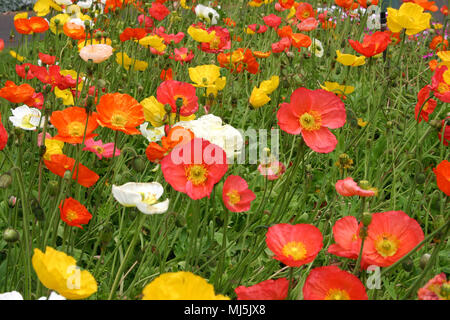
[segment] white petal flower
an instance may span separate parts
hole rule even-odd
[[[148,128],[149,123],[147,122],[143,122],[145,123],[141,124],[139,129],[144,137],[150,142],[156,142],[160,141],[163,136],[165,136],[165,133],[164,126],[158,127],[153,128],[155,127]]]
[[[38,300],[66,300],[66,298],[52,291],[50,294],[50,296],[48,298],[44,297],[39,298]]]
[[[217,24],[218,20],[220,17],[217,11],[209,7],[200,4],[195,7],[195,12],[197,16],[197,17],[201,18],[209,22],[213,25]]]
[[[53,0],[59,5],[63,5],[67,6],[72,5],[72,1],[70,0]]]
[[[127,207],[137,207],[139,211],[145,214],[159,214],[167,211],[169,203],[169,198],[162,202],[158,202],[158,200],[162,195],[164,191],[162,185],[157,182],[145,183],[140,183],[130,182],[120,186],[112,185],[112,192],[114,197],[118,202]]]
[[[324,53],[324,49],[320,40],[316,39],[312,39],[312,43],[311,44],[308,48],[308,51],[312,52],[313,51],[315,55],[315,56],[320,58],[322,57]]]
[[[25,130],[35,130],[37,126],[43,127],[44,119],[41,119],[41,114],[40,110],[35,108],[31,108],[26,105],[23,105],[11,110],[13,114],[9,119],[15,127],[19,127]]]
[[[90,8],[92,5],[92,0],[87,0],[83,1],[78,1],[77,5],[81,8],[86,9]]]
[[[15,291],[11,291],[13,292],[8,292],[0,294],[0,300],[23,300],[23,299],[22,295],[19,292]]]

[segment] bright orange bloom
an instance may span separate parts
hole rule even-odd
[[[371,57],[380,53],[384,51],[387,47],[391,41],[389,33],[381,31],[378,31],[370,35],[366,34],[363,39],[362,43],[350,39],[348,40],[353,49],[359,53],[367,57]]]
[[[306,48],[310,46],[312,42],[311,38],[308,36],[304,34],[300,33],[293,33],[291,37],[292,45],[292,46],[297,48],[304,47]]]
[[[442,51],[446,51],[448,47],[448,41],[445,39],[440,35],[435,35],[429,45],[429,47],[431,50]]]
[[[30,106],[34,104],[34,100],[32,98],[36,91],[28,84],[24,84],[17,86],[14,82],[10,81],[6,81],[5,85],[6,86],[0,89],[0,97],[1,97],[13,103],[24,103]]]
[[[142,105],[132,97],[127,94],[113,93],[102,95],[99,103],[97,106],[98,120],[97,120],[100,125],[115,130],[121,131],[127,134],[140,134],[140,131],[135,128],[144,122],[144,114]]]
[[[253,55],[257,58],[268,58],[270,56],[272,52],[270,51],[265,52],[259,51],[253,51]]]
[[[438,164],[436,168],[433,168],[433,171],[436,176],[438,188],[448,196],[450,196],[450,162],[446,160],[443,160]]]
[[[269,227],[268,231],[266,234],[266,243],[268,247],[275,255],[273,258],[280,261],[288,266],[297,267],[312,262],[322,248],[323,244],[323,236],[318,228],[309,224],[299,224],[293,225],[282,223]]]
[[[58,134],[53,138],[55,139],[69,143],[75,144],[79,144],[89,139],[93,138],[99,134],[92,133],[98,126],[97,119],[97,115],[94,111],[87,120],[87,114],[84,108],[74,106],[67,108],[62,111],[54,111],[50,118],[50,122],[58,129]],[[86,125],[86,120],[87,122],[87,128]]]
[[[50,28],[48,23],[44,18],[40,17],[32,17],[29,19],[23,18],[15,19],[14,22],[15,27],[17,31],[18,32],[22,34],[41,33],[46,31]]]
[[[354,275],[335,266],[316,267],[311,271],[306,280],[303,289],[304,300],[369,300],[363,283]]]
[[[23,34],[31,34],[32,32],[31,28],[29,25],[28,19],[23,18],[19,18],[14,20],[14,25],[18,33]]]
[[[224,18],[223,21],[227,26],[235,27],[236,26],[236,22],[230,18],[226,17],[228,18]]]
[[[367,8],[367,0],[357,0],[360,6],[364,8]],[[378,5],[378,0],[372,0],[371,2],[370,0],[370,5]]]
[[[403,0],[404,4],[406,2],[411,2],[416,4],[427,10],[434,12],[438,11],[438,7],[436,6],[434,1],[420,0]]]
[[[49,170],[53,173],[61,177],[64,177],[65,172],[73,170],[72,179],[81,185],[88,188],[95,184],[99,178],[99,176],[88,168],[83,165],[79,163],[74,171],[75,159],[68,157],[63,154],[53,154],[50,160],[44,160],[44,163]]]
[[[448,14],[448,9],[447,5],[445,5],[441,7],[440,11],[443,15],[447,16]]]
[[[123,42],[129,40],[139,40],[143,38],[147,35],[147,33],[144,28],[126,28],[120,35],[120,41]]]
[[[355,5],[357,8],[358,4],[356,2],[355,4],[353,0],[335,0],[335,3],[336,5],[348,10],[353,9],[355,9]]]
[[[148,146],[145,152],[148,160],[155,163],[159,163],[174,147],[180,144],[183,144],[193,139],[194,139],[194,134],[191,130],[178,126],[171,128],[168,133],[166,137],[162,137],[161,141],[162,147],[155,142],[151,142]]]
[[[229,69],[233,72],[239,73],[245,70],[253,74],[258,73],[259,65],[255,57],[250,49],[247,49],[239,48],[231,53],[221,53],[217,55],[218,62],[220,63],[220,66]]]
[[[282,7],[286,9],[290,9],[294,4],[294,0],[278,0],[279,3]]]
[[[75,40],[80,40],[85,39],[85,29],[84,27],[77,24],[70,22],[68,22],[64,24],[63,29],[65,35]]]
[[[435,71],[435,69],[436,69],[438,65],[438,61],[435,59],[429,61],[429,66],[431,71]]]
[[[91,220],[92,216],[86,208],[86,207],[76,200],[70,197],[61,201],[59,206],[61,219],[65,222],[70,226],[74,226],[83,229],[82,224],[87,224]]]
[[[296,17],[301,21],[311,17],[315,17],[315,13],[311,4],[304,2],[300,2],[296,9]]]

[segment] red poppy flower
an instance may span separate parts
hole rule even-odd
[[[172,68],[167,68],[169,69],[163,69],[160,74],[160,78],[162,81],[169,80],[173,80],[173,72]]]
[[[335,185],[336,190],[340,195],[345,196],[352,196],[357,195],[363,197],[367,197],[374,196],[375,192],[372,190],[367,190],[363,189],[360,187],[358,185],[351,177],[348,177],[342,180],[338,180]]]
[[[447,5],[445,5],[441,7],[440,11],[443,15],[447,16],[448,14],[448,9]]]
[[[335,149],[337,142],[336,137],[328,130],[342,127],[345,123],[346,119],[346,113],[344,103],[335,95],[331,92],[326,91],[322,89],[313,90],[309,90],[305,88],[298,88],[292,94],[290,103],[283,103],[277,113],[278,124],[282,130],[288,133],[297,135],[301,133],[306,144],[313,150],[320,153],[329,153]]]
[[[28,84],[24,84],[17,86],[14,82],[10,81],[6,81],[5,86],[0,89],[0,97],[1,97],[13,103],[24,103],[31,106],[34,102],[32,98],[35,92],[34,88],[33,88]]]
[[[282,223],[269,227],[268,231],[266,234],[266,243],[268,247],[275,255],[273,258],[280,261],[288,266],[297,267],[312,262],[322,248],[323,244],[323,238],[321,233],[317,227],[309,224],[298,224],[294,225]]]
[[[161,146],[155,142],[150,142],[145,152],[148,160],[155,163],[159,163],[175,146],[186,143],[191,140],[194,139],[194,135],[192,131],[179,126],[176,126],[171,128],[166,136],[161,138]]]
[[[228,17],[227,17],[223,19],[223,21],[227,26],[234,27],[236,26],[236,22],[230,18]]]
[[[68,157],[63,154],[53,154],[50,160],[44,160],[44,163],[49,170],[53,173],[61,177],[63,177],[66,171],[72,171],[75,164],[75,159]],[[81,185],[88,188],[95,184],[99,178],[99,176],[88,168],[83,165],[79,163],[76,169],[73,171],[72,178],[74,180]]]
[[[252,31],[256,33],[265,33],[267,31],[268,27],[264,25],[256,24],[247,25],[249,26],[247,27]]]
[[[32,65],[30,67],[32,74],[42,82],[42,83],[49,84],[54,88],[56,85],[60,90],[64,90],[76,86],[76,81],[69,75],[63,76],[60,72],[60,67],[57,65],[53,65],[48,68]]]
[[[350,39],[348,40],[353,49],[359,53],[367,57],[371,57],[380,53],[384,51],[387,47],[391,41],[389,33],[382,31],[378,31],[370,35],[366,34],[363,39],[362,43]]]
[[[289,281],[285,278],[282,278],[274,280],[266,280],[252,286],[247,287],[243,286],[240,286],[235,289],[235,292],[237,296],[237,300],[286,300],[288,293]]]
[[[65,222],[70,226],[74,226],[83,229],[82,224],[88,224],[92,217],[92,216],[86,208],[86,207],[76,200],[70,197],[61,201],[59,206],[61,219]]]
[[[289,37],[283,37],[282,39],[277,42],[276,42],[271,45],[272,51],[274,53],[279,53],[285,51],[289,49],[291,45],[291,41]]]
[[[440,141],[446,146],[448,146],[450,141],[450,116],[443,119],[441,124],[442,128],[441,132],[439,132],[438,136]],[[444,124],[448,123],[447,124],[447,125]]]
[[[39,52],[38,54],[39,58],[43,64],[50,65],[54,65],[56,61],[56,56],[53,56]]]
[[[300,20],[301,21],[305,20],[311,17],[315,18],[315,13],[311,4],[303,2],[300,2],[296,9],[296,18]]]
[[[367,8],[367,0],[357,0],[361,7],[366,8]],[[378,0],[372,0],[371,2],[370,0],[370,5],[376,5],[374,6],[378,5]]]
[[[187,48],[183,47],[181,48],[175,48],[174,51],[174,56],[172,53],[169,57],[170,59],[174,59],[176,61],[180,61],[182,65],[184,63],[182,62],[187,62],[191,61],[194,57],[192,50],[188,50]]]
[[[118,130],[131,135],[140,134],[140,131],[135,128],[144,122],[144,114],[142,105],[132,97],[127,94],[115,93],[110,93],[101,96],[99,103],[96,108],[97,109],[98,117],[97,121],[102,126],[107,127],[113,130]]]
[[[433,99],[428,99],[431,90],[431,86],[427,85],[426,86],[422,88],[419,92],[417,97],[418,101],[415,107],[415,119],[420,123],[424,119],[427,123],[429,119],[429,116],[434,110],[437,104],[437,101]],[[420,116],[419,114],[420,111]]]
[[[424,239],[424,234],[418,222],[402,211],[387,211],[389,212],[374,213],[370,224],[367,231],[367,237],[364,242],[363,255],[364,260],[368,263],[382,267],[386,267],[391,265],[397,261],[410,251]]]
[[[282,18],[274,14],[270,14],[270,15],[264,17],[263,19],[265,24],[270,27],[274,28],[276,30],[281,23],[282,22]]]
[[[249,189],[246,181],[242,178],[240,176],[230,175],[226,180],[223,187],[222,199],[227,209],[233,212],[244,212],[250,210],[250,206],[252,201],[256,199],[256,195]]]
[[[21,65],[16,65],[15,70],[16,68],[16,73],[17,73],[19,77],[29,80],[35,78],[35,77],[31,69],[32,64],[28,63],[25,63]]]
[[[55,126],[59,133],[53,138],[58,140],[73,144],[79,144],[83,142],[83,137],[85,141],[99,135],[92,132],[98,127],[97,118],[97,114],[94,112],[87,117],[86,109],[74,106],[73,107],[69,107],[61,111],[54,111],[50,118],[50,122]],[[85,125],[87,120],[87,126]]]
[[[2,52],[5,46],[4,41],[4,40],[0,38],[0,52]]]
[[[195,200],[203,198],[210,195],[214,186],[223,176],[226,172],[228,168],[225,151],[220,147],[200,138],[194,138],[189,142],[174,148],[168,155],[164,157],[161,163],[161,167],[165,180],[177,191],[187,194],[191,199]]]
[[[214,38],[210,42],[206,42],[202,43],[198,46],[200,50],[209,53],[214,53],[216,54],[222,52],[231,48],[231,40],[229,32],[227,29],[219,26],[213,26],[207,29],[208,33],[214,32],[215,34]]]
[[[172,108],[172,113],[177,113],[177,101],[183,101],[179,111],[182,116],[188,116],[195,113],[198,109],[198,98],[196,95],[196,90],[194,86],[188,83],[172,80],[167,80],[162,82],[157,89],[157,99],[160,103],[165,104],[169,104]]]
[[[255,57],[250,49],[246,49],[240,48],[230,53],[222,53],[217,56],[217,59],[220,64],[220,66],[228,69],[232,72],[240,73],[246,70],[251,73],[254,74],[258,73],[259,67],[259,63],[257,62]]]
[[[304,300],[369,300],[363,283],[354,275],[335,266],[325,266],[312,269],[305,282],[303,289]]]
[[[443,65],[443,66],[437,68],[432,78],[432,83],[431,88],[434,92],[435,97],[442,101],[446,103],[450,103],[450,83],[447,83],[446,79],[450,79],[449,75],[450,71],[447,66]],[[444,74],[448,75],[446,76],[448,77],[444,77]]]
[[[282,8],[286,9],[290,9],[294,4],[294,0],[278,0],[279,5],[280,4]]]
[[[8,134],[6,130],[3,125],[3,124],[1,120],[1,113],[0,115],[0,150],[3,150],[5,147],[7,143],[8,139]]]
[[[169,34],[165,33],[165,29],[162,25],[161,27],[156,28],[155,33],[162,38],[163,38],[165,43],[168,44],[172,42],[176,43],[177,45],[180,41],[181,42],[185,35],[183,32],[179,32],[176,34]]]
[[[149,13],[155,20],[162,21],[170,12],[164,5],[154,1],[149,9]]]
[[[138,16],[138,22],[140,26],[144,26],[146,32],[149,33],[152,31],[154,23],[153,22],[152,18],[149,17],[144,15],[145,14],[142,14]]]
[[[436,176],[436,179],[438,188],[448,196],[450,196],[450,162],[446,160],[443,160],[438,164],[436,168],[433,168],[433,171]]]
[[[120,35],[119,37],[121,42],[123,42],[129,40],[139,40],[145,37],[147,34],[146,30],[141,28],[126,28]]]
[[[358,222],[356,218],[352,216],[347,216],[338,220],[337,220],[335,224],[332,229],[333,231],[333,236],[336,243],[329,246],[327,252],[338,256],[353,259],[357,259],[360,251],[361,241],[359,234],[360,228],[362,227],[362,223],[358,224]],[[361,265],[364,265],[363,261]]]
[[[430,279],[426,284],[426,285],[418,290],[418,296],[419,300],[450,300],[450,296],[448,292],[448,288],[450,285],[450,281],[448,281],[444,272],[443,272]]]

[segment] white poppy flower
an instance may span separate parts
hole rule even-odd
[[[145,214],[160,214],[166,212],[168,209],[169,203],[169,199],[158,203],[158,200],[162,195],[164,191],[162,185],[157,182],[145,183],[140,183],[130,182],[120,186],[112,185],[112,192],[115,199],[121,204],[126,207],[137,207],[139,211]]]
[[[195,12],[197,17],[201,18],[209,22],[213,25],[217,24],[218,20],[220,17],[217,11],[209,7],[200,4],[195,7]]]
[[[144,123],[140,125],[139,129],[144,137],[150,142],[156,142],[160,141],[163,136],[165,136],[164,126],[147,128],[149,124],[148,122],[144,122]]]
[[[0,300],[23,300],[23,297],[19,292],[15,291],[11,291],[13,292],[8,292],[1,294],[0,295]],[[52,291],[49,297],[42,297],[37,300],[66,300],[66,298]]]
[[[52,291],[50,294],[50,296],[48,298],[44,297],[39,298],[38,300],[66,300],[66,298]]]
[[[197,138],[203,138],[220,147],[226,152],[228,161],[231,163],[235,156],[239,155],[243,147],[244,141],[241,133],[229,124],[222,125],[222,119],[212,114],[207,114],[195,120],[187,121],[182,121],[175,124],[172,126],[181,126],[192,131]]]
[[[324,53],[324,49],[320,40],[316,39],[312,39],[312,43],[311,44],[308,48],[308,51],[312,52],[313,51],[316,57],[322,57]]]
[[[80,8],[87,9],[91,7],[92,5],[92,0],[87,0],[83,1],[78,1],[77,4]]]
[[[53,0],[59,5],[63,5],[67,6],[72,5],[72,1],[70,0]]]
[[[19,127],[25,130],[35,130],[37,126],[43,127],[44,118],[41,120],[41,114],[40,110],[35,108],[31,108],[26,105],[23,105],[11,110],[14,116],[10,116],[9,119],[15,127]]]

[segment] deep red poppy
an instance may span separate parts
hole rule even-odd
[[[235,289],[235,292],[237,296],[237,300],[286,300],[288,293],[289,281],[285,278],[282,278],[274,280],[266,280],[252,286],[247,287],[243,286],[240,286]]]

